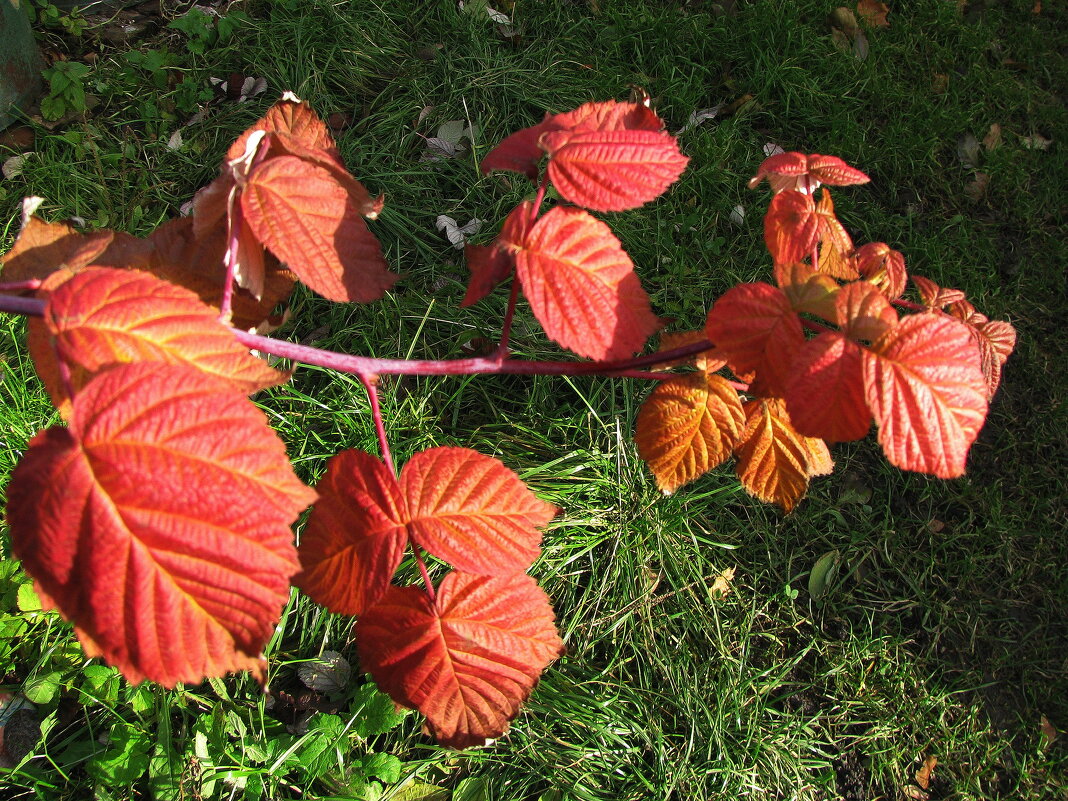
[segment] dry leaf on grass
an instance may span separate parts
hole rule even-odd
[[[982,143],[986,150],[992,151],[998,148],[1001,144],[1002,139],[1001,126],[997,123],[992,123]]]
[[[889,23],[887,20],[887,15],[890,10],[886,3],[880,2],[877,0],[860,0],[857,4],[857,12],[863,22],[873,28],[882,28],[889,27]]]
[[[732,583],[736,572],[734,567],[728,567],[721,572],[714,580],[710,591],[712,598],[720,600],[725,599],[730,592]]]
[[[938,763],[937,757],[933,756],[928,756],[919,770],[915,774],[916,783],[925,790],[929,788],[932,775]]]
[[[986,173],[980,172],[976,172],[975,179],[965,186],[964,192],[967,198],[973,202],[979,202],[986,195],[990,179]]]
[[[1044,751],[1048,750],[1049,748],[1058,737],[1058,732],[1056,728],[1045,715],[1042,715],[1040,721],[1040,729],[1042,737],[1042,742],[1041,749]]]

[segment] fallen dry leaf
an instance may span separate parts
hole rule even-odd
[[[1059,734],[1056,728],[1045,715],[1042,715],[1040,721],[1040,729],[1043,741],[1041,748],[1044,751],[1048,750],[1049,748],[1057,738]]]
[[[1027,149],[1044,151],[1048,150],[1053,140],[1045,137],[1039,134],[1034,134],[1033,136],[1021,137],[1021,144]]]
[[[932,775],[938,763],[937,757],[933,756],[928,756],[919,770],[915,774],[916,783],[925,790],[929,788]]]
[[[980,172],[976,172],[974,180],[967,184],[964,190],[966,197],[973,202],[979,202],[986,194],[988,187],[990,178],[986,173]]]
[[[927,801],[929,794],[924,790],[914,785],[907,785],[901,789],[906,798],[914,799],[916,801]]]
[[[882,28],[889,27],[889,23],[887,20],[887,15],[890,9],[886,4],[877,0],[860,0],[857,4],[857,13],[864,22],[871,27],[876,28]]]
[[[731,584],[735,576],[735,568],[729,567],[721,572],[715,579],[710,590],[712,597],[719,600],[725,599],[729,593],[731,588]]]
[[[932,93],[937,94],[945,94],[948,90],[949,79],[948,75],[941,73],[933,73],[931,84]]]
[[[985,149],[989,151],[995,150],[1000,146],[1002,139],[1001,126],[997,123],[992,123],[982,143]]]
[[[980,149],[980,143],[972,133],[963,134],[958,140],[957,151],[958,158],[964,166],[974,168],[978,166],[978,162]]]

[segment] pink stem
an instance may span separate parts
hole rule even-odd
[[[238,253],[241,227],[243,220],[239,199],[234,199],[226,259],[226,272],[221,299],[219,320],[225,324],[229,324],[231,317],[233,291],[238,263]]]
[[[14,296],[0,294],[0,312],[6,312],[38,317],[42,316],[46,305],[46,301],[39,298]]]
[[[382,458],[388,469],[396,476],[397,472],[391,455],[377,392],[377,376],[358,373],[358,377],[367,392],[370,404]]]
[[[37,290],[43,282],[39,279],[26,279],[28,280],[5,283],[0,283],[0,292],[18,292],[28,290]]]
[[[422,576],[427,593],[430,598],[432,603],[436,601],[436,594],[426,566],[419,548],[413,548],[416,561]]]

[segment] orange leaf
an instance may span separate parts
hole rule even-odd
[[[811,196],[799,191],[787,190],[774,194],[764,219],[765,242],[775,264],[786,264],[799,262],[811,255],[820,238],[820,220]]]
[[[819,271],[841,279],[849,280],[856,279],[859,275],[849,256],[853,249],[853,243],[848,233],[836,217],[831,195],[825,187],[821,193],[821,199],[816,208],[820,244]]]
[[[890,9],[886,4],[877,0],[860,0],[857,4],[857,12],[861,19],[868,25],[873,28],[885,28],[890,26],[887,20],[887,15]]]
[[[319,496],[301,537],[299,553],[302,570],[292,582],[316,602],[339,614],[361,615],[382,597],[402,559],[408,538],[405,522],[407,509],[397,480],[380,460],[363,451],[347,450],[336,455],[328,463],[325,474],[316,487]]]
[[[950,305],[967,300],[965,294],[960,290],[948,288],[942,288],[931,279],[917,275],[911,275],[911,279],[919,291],[923,304],[932,310],[945,308]]]
[[[549,338],[580,355],[595,359],[614,359],[627,357],[639,351],[659,324],[629,258],[608,226],[580,209],[556,206],[541,217],[528,234],[517,256],[517,273],[533,311]]]
[[[187,365],[246,395],[284,382],[288,377],[250,354],[217,319],[217,314],[189,291],[160,280],[145,272],[92,267],[74,275],[49,292],[44,317],[54,350],[70,370],[71,385],[76,393],[96,374],[114,364],[135,362],[157,362]],[[39,369],[57,407],[62,409],[69,400],[61,383],[55,382],[51,368]],[[45,366],[53,355],[51,347],[42,352],[35,339],[34,361]]]
[[[54,272],[62,269],[79,270],[90,264],[106,250],[115,233],[109,230],[88,233],[81,233],[68,223],[48,223],[35,216],[30,216],[13,246],[0,261],[3,265],[1,276],[4,282],[20,282],[35,279],[42,280]]]
[[[872,416],[867,407],[860,346],[849,340],[842,332],[828,331],[806,342],[797,354],[792,373],[786,387],[786,405],[794,428],[805,436],[821,438],[831,442],[848,441],[864,438],[870,428]]]
[[[378,242],[368,229],[357,204],[343,185],[326,169],[293,156],[279,156],[267,160],[252,170],[240,199],[245,218],[258,239],[291,269],[310,288],[331,300],[368,302],[379,299],[399,277],[388,270]]]
[[[654,474],[659,488],[667,495],[719,465],[731,455],[745,422],[742,406],[737,391],[722,377],[699,372],[674,377],[659,384],[644,402],[637,418],[635,440],[639,453]]]
[[[285,97],[268,110],[264,116],[246,130],[230,147],[226,156],[227,161],[241,157],[245,152],[250,135],[255,131],[260,130],[270,133],[279,133],[291,136],[307,147],[321,150],[340,160],[340,155],[326,125],[316,114],[308,103]]]
[[[424,714],[433,737],[444,746],[462,749],[502,736],[532,690],[544,668],[565,650],[554,626],[554,615],[546,595],[529,576],[485,577],[452,572],[443,579],[433,602],[420,589],[391,587],[383,599],[359,618],[354,629],[362,666],[394,701]]]
[[[715,302],[706,322],[706,333],[735,374],[740,377],[755,374],[760,387],[758,392],[781,396],[792,368],[792,361],[804,341],[800,319],[782,290],[765,283],[753,283],[734,286]]]
[[[836,300],[837,322],[845,335],[854,340],[874,341],[898,323],[898,315],[887,299],[876,287],[865,281],[859,281],[842,287]]]
[[[762,500],[776,503],[789,513],[806,492],[809,481],[809,446],[793,428],[780,399],[758,399],[745,403],[746,425],[736,452],[736,471],[744,487],[751,493]]]
[[[783,291],[795,311],[813,314],[831,323],[837,323],[837,312],[835,300],[839,291],[839,285],[829,274],[814,271],[810,264],[799,262],[789,265],[776,265],[775,270],[776,282]]]
[[[879,440],[889,461],[899,468],[932,474],[941,478],[956,478],[964,473],[968,449],[977,436],[987,414],[987,385],[980,366],[980,353],[967,327],[958,321],[937,313],[924,313],[907,317],[864,351],[864,377],[868,404],[879,427]]]
[[[47,603],[71,621],[89,656],[101,655],[133,684],[147,678],[170,687],[180,681],[193,683],[231,671],[251,670],[262,682],[266,667],[262,652],[289,597],[289,579],[298,566],[289,526],[316,495],[293,475],[283,445],[254,404],[186,366],[153,363],[116,366],[100,374],[75,397],[69,428],[52,428],[35,435],[7,490],[12,547]]]
[[[858,249],[855,256],[856,267],[861,277],[877,286],[891,301],[899,299],[904,293],[907,282],[907,274],[903,255],[898,251],[891,249],[884,243],[869,243]]]
[[[557,508],[538,499],[515,473],[498,460],[466,448],[439,447],[416,453],[401,471],[400,483],[408,510],[408,532],[413,543],[465,572],[486,575],[503,576],[525,571],[540,554],[541,529],[558,513]]]

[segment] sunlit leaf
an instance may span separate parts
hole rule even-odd
[[[860,346],[850,340],[842,332],[828,331],[806,342],[800,349],[794,362],[793,371],[786,385],[786,405],[794,428],[804,436],[816,437],[832,442],[856,440],[865,436],[870,428],[872,416],[867,406]]]
[[[295,478],[282,443],[249,401],[192,368],[158,362],[115,366],[96,377],[74,399],[69,428],[52,428],[35,435],[8,488],[8,516],[13,550],[33,579],[46,607],[55,607],[71,621],[88,655],[101,655],[134,683],[147,678],[167,686],[244,669],[264,678],[262,651],[289,596],[289,579],[298,567],[290,525],[316,495]]]
[[[891,301],[899,299],[904,293],[907,282],[907,275],[903,254],[890,248],[884,243],[867,243],[857,250],[855,256],[856,267],[861,277],[877,286]]]
[[[563,644],[555,631],[553,611],[545,594],[525,573],[498,579],[453,572],[442,579],[433,602],[421,589],[391,587],[384,598],[356,621],[356,640],[363,668],[371,673],[376,683],[398,703],[423,712],[432,735],[440,744],[457,749],[482,744],[503,734],[547,665],[563,652]]]
[[[736,471],[744,487],[751,493],[762,500],[778,504],[787,512],[791,511],[807,490],[809,479],[808,448],[791,424],[782,402],[777,399],[758,399],[745,403],[746,425],[736,450]]]
[[[0,258],[0,280],[13,283],[35,279],[42,280],[59,269],[79,270],[90,264],[106,250],[114,235],[113,231],[105,230],[89,233],[78,232],[70,223],[48,223],[35,216],[30,216],[11,249]]]

